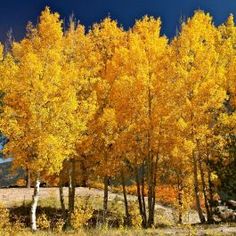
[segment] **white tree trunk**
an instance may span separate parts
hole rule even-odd
[[[36,180],[35,186],[34,189],[34,193],[32,197],[31,214],[31,228],[34,232],[35,231],[37,230],[36,217],[36,211],[38,203],[39,197],[39,192],[40,184],[39,175]]]

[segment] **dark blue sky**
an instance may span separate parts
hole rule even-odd
[[[136,18],[139,18],[146,14],[156,16],[160,16],[163,22],[163,33],[170,37],[173,37],[179,24],[180,18],[183,17],[191,16],[194,10],[199,8],[209,12],[214,16],[214,20],[216,24],[222,23],[230,13],[236,13],[236,0],[0,0],[0,42],[5,40],[7,31],[12,28],[15,38],[20,39],[24,34],[25,27],[28,21],[36,22],[40,13],[47,5],[50,6],[53,11],[59,12],[62,18],[68,20],[68,18],[71,14],[73,12],[75,16],[80,22],[88,27],[93,23],[99,21],[109,14],[113,19],[117,19],[119,23],[126,27],[132,26]]]

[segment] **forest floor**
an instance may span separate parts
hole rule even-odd
[[[236,235],[236,224],[201,225],[198,225],[198,217],[195,211],[190,212],[185,216],[184,221],[185,224],[181,226],[175,226],[176,217],[175,210],[171,207],[157,203],[156,206],[157,217],[156,222],[164,221],[166,225],[157,229],[139,230],[132,229],[127,230],[123,229],[115,230],[117,229],[97,229],[85,230],[78,232],[65,233],[65,234],[60,233],[59,235],[92,235],[96,234],[96,236],[113,236],[128,235],[132,236],[137,235],[205,235]],[[10,208],[29,204],[32,198],[33,188],[29,189],[25,188],[5,188],[0,190],[0,204],[6,207]],[[59,196],[59,192],[58,188],[46,188],[42,187],[40,190],[40,200],[39,205],[43,207],[49,206],[55,208],[60,208]],[[76,196],[81,197],[89,197],[93,202],[94,208],[98,209],[102,207],[102,203],[103,191],[98,189],[77,187],[76,190]],[[109,195],[109,201],[123,206],[123,194],[110,192]],[[27,236],[32,235],[30,231],[26,230],[12,235]],[[45,236],[43,235],[55,236],[59,234],[47,232],[40,232],[33,235]],[[128,195],[128,199],[131,201],[136,201],[137,197],[132,195]],[[64,188],[65,201],[68,197],[68,192],[67,188]]]
[[[8,208],[15,207],[28,204],[32,201],[33,188],[5,188],[0,190],[0,203]],[[49,207],[47,206],[58,208],[60,207],[59,194],[59,189],[56,187],[47,188],[43,187],[40,190],[40,196],[39,205],[45,207]],[[76,187],[76,197],[90,197],[93,201],[95,208],[99,208],[101,203],[102,205],[103,190],[99,189],[92,188]],[[165,216],[168,220],[173,221],[175,220],[174,210],[169,206],[165,206],[162,204],[156,203],[156,212],[160,214]],[[195,224],[199,223],[198,216],[196,211],[191,211],[186,214],[183,219],[184,223]],[[109,192],[109,200],[110,202],[114,200],[121,204],[123,201],[123,197],[122,193]],[[68,196],[68,189],[64,186],[63,191],[65,197],[65,201],[67,202]],[[129,201],[137,201],[137,197],[134,195],[127,195]]]

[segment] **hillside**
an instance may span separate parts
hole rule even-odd
[[[19,169],[16,171],[11,171],[11,168],[12,162],[4,162],[0,163],[0,186],[1,188],[6,187],[15,186],[18,179],[23,178],[24,178],[24,174],[23,170]]]

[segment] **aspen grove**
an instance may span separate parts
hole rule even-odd
[[[103,216],[105,222],[109,211],[108,205],[110,180],[118,181],[123,188],[125,220],[127,227],[132,225],[129,201],[127,197],[128,179],[133,181],[143,228],[155,226],[155,206],[158,195],[157,187],[164,183],[170,185],[176,192],[175,206],[178,211],[178,220],[181,224],[184,211],[192,207],[197,210],[200,222],[213,222],[213,204],[224,184],[227,168],[235,164],[236,100],[236,28],[233,15],[229,16],[226,22],[216,27],[210,14],[198,11],[183,23],[175,38],[169,39],[161,33],[161,19],[147,16],[136,21],[132,28],[125,30],[109,17],[94,25],[88,30],[71,18],[69,27],[65,26],[57,13],[52,13],[48,7],[41,14],[38,25],[28,24],[25,37],[20,42],[13,41],[8,49],[0,43],[0,88],[1,98],[0,131],[8,140],[3,150],[5,155],[13,158],[14,167],[24,169],[30,176],[35,188],[30,212],[32,230],[37,230],[36,214],[41,182],[54,182],[60,188],[61,204],[66,224],[70,227],[75,205],[75,189],[79,184],[86,185],[89,179],[99,179],[104,185]],[[69,189],[68,208],[65,204],[62,187],[67,185]]]

